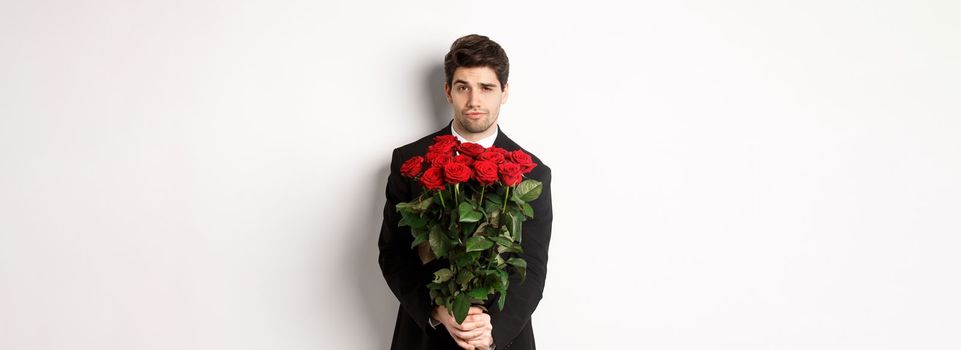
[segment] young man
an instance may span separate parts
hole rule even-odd
[[[535,349],[531,316],[542,296],[545,280],[552,219],[550,168],[526,149],[538,166],[526,176],[543,182],[542,196],[530,203],[534,209],[534,218],[523,223],[522,256],[527,262],[527,276],[523,284],[515,273],[511,274],[504,310],[497,309],[495,297],[488,300],[486,313],[482,308],[472,307],[466,320],[459,325],[444,307],[433,307],[426,286],[446,260],[433,259],[426,244],[414,249],[410,248],[413,241],[409,227],[399,227],[400,214],[394,209],[397,203],[410,201],[424,191],[420,184],[400,175],[400,165],[411,157],[425,154],[434,137],[442,135],[454,135],[462,142],[475,142],[485,147],[496,146],[510,150],[522,149],[497,126],[500,106],[506,102],[508,95],[508,59],[503,49],[485,36],[469,35],[455,40],[445,58],[445,92],[453,110],[453,119],[447,126],[410,144],[394,149],[388,178],[383,223],[379,239],[379,263],[387,283],[400,302],[391,349]]]

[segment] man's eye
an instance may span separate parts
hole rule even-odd
[[[463,86],[459,86],[461,87],[458,87],[458,91],[459,90],[463,91],[467,89],[467,88]]]
[[[492,91],[493,89],[489,87],[485,87],[484,90],[487,91]]]

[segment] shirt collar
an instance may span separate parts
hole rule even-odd
[[[470,141],[465,138],[459,134],[454,130],[453,123],[451,123],[451,133],[456,136],[459,141],[464,142],[471,142],[476,143],[486,148],[490,148],[494,143],[499,133],[499,125],[495,125],[495,132],[489,136],[484,138],[477,141]]]

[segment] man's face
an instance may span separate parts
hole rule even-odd
[[[499,114],[499,107],[507,101],[509,84],[505,85],[503,92],[494,70],[488,67],[476,67],[470,68],[460,67],[455,70],[452,79],[451,85],[445,84],[445,90],[448,100],[453,107],[455,128],[460,132],[464,132],[486,136],[494,131],[490,128],[495,125]]]

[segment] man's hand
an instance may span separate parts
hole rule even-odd
[[[493,342],[492,333],[491,335],[492,327],[490,320],[490,316],[477,307],[471,307],[466,318],[462,324],[458,324],[454,318],[449,314],[447,309],[443,306],[436,306],[433,312],[432,317],[443,324],[451,336],[460,347],[467,350],[484,350],[489,348]]]

